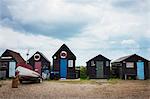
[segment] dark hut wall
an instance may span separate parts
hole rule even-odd
[[[34,60],[34,57],[33,57],[29,60],[29,64],[34,67],[32,68],[35,69],[35,68],[34,65],[35,67],[35,62],[41,62],[41,65],[44,66],[45,65],[49,67],[50,70],[50,63],[48,62],[41,56],[41,58],[37,61]]]
[[[109,78],[110,74],[110,60],[101,55],[99,55],[95,57],[87,62],[87,73],[90,79],[91,78]],[[97,67],[99,67],[95,65],[97,65],[96,62],[103,62],[103,69],[102,74],[103,72],[103,77],[97,77]]]
[[[112,69],[113,75],[116,75],[116,77],[120,78],[123,79],[121,78],[125,79],[125,74],[128,75],[136,77],[137,72],[136,69],[136,62],[133,62],[129,61],[127,62],[123,62],[117,63],[112,64]],[[132,68],[128,68],[126,67],[126,63],[130,63],[129,62],[135,64],[134,65],[134,67]],[[118,64],[119,64],[119,65],[118,66]]]
[[[0,78],[9,78],[9,64],[10,60],[2,60],[1,62],[0,60],[0,64],[1,68],[0,66],[2,73],[3,71],[3,75],[1,75],[2,77]],[[1,67],[5,66],[5,68],[3,68]]]
[[[118,62],[120,63],[117,62],[115,63],[111,63],[111,70],[112,68],[111,74],[113,77],[122,78],[122,76],[124,72],[122,67],[122,63]]]
[[[72,56],[68,55],[67,59],[66,57],[67,61],[67,78],[75,78],[75,60],[69,58],[72,58]],[[60,61],[61,59],[59,55],[55,57],[57,57],[57,59],[53,59],[53,63],[54,67],[53,69],[54,71],[59,73],[60,75]],[[68,67],[68,62],[69,60],[73,60],[73,67]]]
[[[96,68],[93,66],[91,66],[91,62],[87,62],[87,74],[89,77],[90,78],[96,78]]]
[[[87,62],[87,68],[88,76],[91,78],[96,78],[96,65],[94,66],[92,66],[91,62]],[[108,78],[110,75],[110,66],[111,65],[107,66],[106,65],[106,61],[102,61],[98,60],[101,62],[103,62],[103,71],[104,77],[102,78]],[[96,64],[96,61],[94,61],[94,64]],[[109,63],[110,64],[110,61]]]
[[[60,70],[60,63],[58,59],[57,60],[53,60],[54,68],[52,69],[56,72],[59,72]]]
[[[69,65],[67,61],[67,78],[75,78],[76,75],[76,73],[75,73],[76,71],[75,71],[75,60],[72,60],[73,61],[73,67],[68,67]],[[69,61],[69,59],[68,60]],[[71,59],[70,60],[71,60]]]
[[[28,61],[31,66],[33,66],[33,70],[35,70],[35,62],[41,62],[41,67],[42,65],[41,70],[43,66],[47,66],[50,71],[50,62],[48,62],[41,54],[40,56],[41,58],[37,61],[34,60],[34,54]]]

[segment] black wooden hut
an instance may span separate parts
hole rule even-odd
[[[1,55],[0,60],[0,78],[10,78],[15,76],[15,71],[17,64],[21,64],[19,63],[24,64],[25,62],[25,60],[21,57],[20,53],[7,49],[6,49],[4,53]]]
[[[32,67],[33,65],[33,70],[36,71],[42,75],[42,77],[46,79],[49,78],[50,74],[50,61],[44,56],[45,55],[40,52],[38,50],[28,61],[28,65],[29,63]]]
[[[110,74],[110,59],[109,59],[105,57],[100,54],[99,55],[91,59],[87,62],[86,61],[87,65],[87,74],[90,79],[105,78],[109,78]]]
[[[122,57],[116,60],[111,63],[112,67],[112,75],[119,78],[124,79],[142,79],[140,80],[148,79],[150,71],[149,72],[148,66],[148,62],[150,62],[146,59],[138,55],[134,54],[132,55],[130,55]]]
[[[64,44],[63,44],[56,53],[52,56],[53,60],[53,70],[55,77],[55,78],[59,79],[57,78],[65,78],[72,79],[76,78],[75,62],[76,58],[76,57],[68,47]]]
[[[150,80],[150,62],[149,60],[148,69],[149,73],[149,77],[148,77]]]

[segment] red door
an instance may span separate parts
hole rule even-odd
[[[35,71],[41,74],[41,62],[35,62]]]

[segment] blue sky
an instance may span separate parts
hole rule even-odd
[[[86,61],[99,54],[101,54],[111,59],[112,60],[122,56],[136,53],[150,60],[150,6],[150,0],[0,0],[0,54],[4,52],[5,49],[11,49],[20,52],[22,56],[26,59],[26,55],[27,49],[30,49],[30,56],[32,56],[37,50],[42,52],[52,62],[52,56],[63,43],[67,44],[68,46],[77,57],[77,65],[85,65]]]

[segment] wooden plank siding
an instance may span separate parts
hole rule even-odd
[[[90,79],[106,78],[109,78],[110,76],[110,60],[107,58],[101,55],[99,55],[91,59],[87,62],[86,61],[87,65],[87,75],[88,75]],[[103,72],[102,70],[103,77],[97,77],[97,69],[96,62],[98,61],[103,62]],[[92,66],[94,64],[96,66]],[[108,62],[107,64],[105,63]],[[91,63],[93,62],[93,64]],[[107,65],[109,66],[106,66]]]
[[[60,72],[61,72],[60,68],[61,64],[60,63],[61,59],[67,59],[67,64],[66,62],[67,66],[67,77],[65,78],[69,79],[73,79],[76,78],[76,74],[75,65],[76,57],[68,47],[64,44],[57,50],[59,51],[55,51],[57,52],[52,56],[53,60],[53,72],[57,72],[56,73],[58,72],[59,78],[57,75],[57,79],[61,78]],[[62,51],[66,52],[67,56],[64,58],[61,57],[61,52],[64,52]],[[72,65],[74,66],[70,67],[69,66],[68,61],[71,60],[73,61],[73,64]]]
[[[41,75],[43,75],[41,74],[47,71],[49,71],[49,74],[47,74],[45,73],[47,76],[50,75],[50,71],[51,67],[50,69],[51,62],[44,56],[45,55],[38,51],[32,56],[31,57],[28,61],[28,65],[29,63],[33,68],[34,72],[36,70],[35,66],[38,62],[40,65],[41,66],[37,69],[41,69],[39,70],[38,70]],[[35,60],[35,56],[33,56],[38,54],[40,56],[39,60]],[[50,77],[45,78],[47,79]]]
[[[10,69],[10,66],[14,66],[9,63],[15,62],[14,63],[16,69],[17,65],[18,64],[23,63],[24,65],[25,61],[20,54],[21,53],[16,52],[12,50],[7,49],[3,52],[5,53],[2,53],[1,57],[0,55],[0,67],[2,71],[7,71],[5,72],[6,74],[5,73],[6,77],[3,78],[10,78],[10,74],[8,73],[13,73],[13,76],[15,76],[14,73],[15,75],[15,71],[13,68],[13,71],[10,71],[11,67]]]
[[[129,77],[133,79],[138,79],[137,76],[137,62],[143,62],[144,64],[144,79],[148,79],[149,75],[148,64],[149,61],[148,60],[143,58],[144,57],[138,56],[140,55],[132,54],[134,55],[130,55],[127,57],[126,55],[126,58],[123,58],[122,57],[119,59],[116,60],[111,63],[112,67],[112,75],[116,76],[118,78],[125,79]],[[127,67],[127,63],[133,63],[133,67],[131,68]],[[119,71],[121,68],[122,70],[121,72]],[[120,64],[120,66],[116,65],[119,64]],[[121,58],[122,58],[122,61],[121,59]]]

